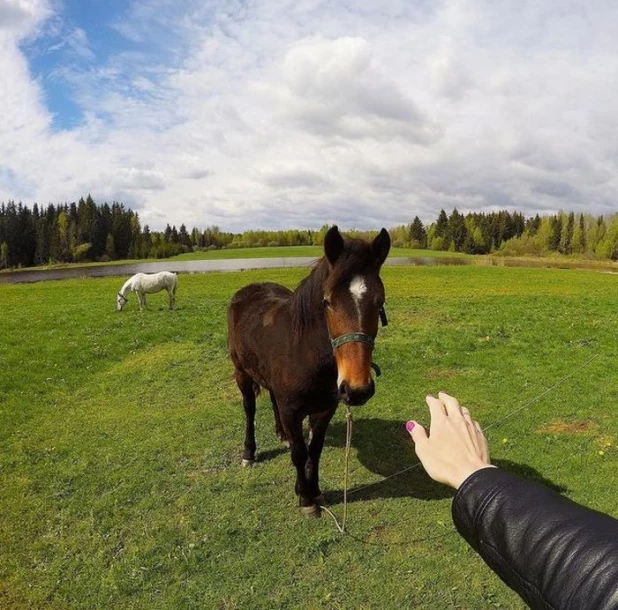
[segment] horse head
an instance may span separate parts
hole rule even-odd
[[[117,311],[122,311],[123,308],[128,301],[128,299],[119,292],[118,291],[116,300],[117,302]]]
[[[325,256],[329,266],[329,274],[323,286],[323,301],[327,326],[333,348],[338,371],[337,386],[340,398],[348,405],[362,405],[374,395],[375,387],[371,372],[373,347],[380,319],[385,320],[384,311],[385,291],[379,272],[389,252],[391,243],[389,233],[383,228],[371,243],[356,239],[344,239],[334,225],[326,234],[324,244]]]

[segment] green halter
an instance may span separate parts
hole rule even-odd
[[[367,343],[371,348],[373,350],[375,342],[374,338],[369,334],[362,332],[354,332],[341,335],[331,340],[331,343],[334,350],[347,343],[352,342],[358,342]],[[383,326],[387,326],[388,322],[384,308],[382,306],[379,311],[380,319]],[[376,376],[380,376],[381,372],[380,367],[372,361],[371,366],[376,371]]]
[[[342,345],[349,342],[363,342],[369,344],[373,350],[374,344],[374,338],[370,335],[366,333],[360,332],[354,332],[350,333],[344,334],[331,340],[332,345],[333,349],[336,349]]]

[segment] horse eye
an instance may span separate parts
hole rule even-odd
[[[323,303],[324,307],[330,307],[331,304],[329,299],[325,297],[323,300]]]

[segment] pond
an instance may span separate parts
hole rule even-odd
[[[172,261],[166,260],[150,262],[95,266],[87,267],[67,267],[47,269],[23,270],[0,274],[0,284],[13,283],[25,283],[72,278],[93,277],[130,276],[136,273],[152,273],[160,271],[169,271],[181,273],[202,273],[220,271],[239,271],[253,269],[305,267],[310,268],[317,259],[313,257],[288,257],[286,258],[259,258],[185,261]],[[468,259],[458,258],[419,258],[404,257],[387,259],[386,265],[434,265],[467,264]]]
[[[166,260],[146,262],[85,267],[65,267],[48,269],[24,270],[0,273],[0,284],[25,283],[73,278],[94,277],[129,276],[139,272],[150,273],[161,271],[169,271],[181,273],[203,273],[221,271],[238,271],[254,269],[311,267],[317,259],[313,257],[288,257],[284,258],[256,258],[212,260],[175,261]],[[605,263],[548,259],[524,259],[482,256],[466,258],[446,257],[442,258],[424,257],[396,257],[386,259],[385,266],[454,266],[469,265],[548,268],[566,268],[591,269],[599,271],[618,271],[618,267],[610,262]]]

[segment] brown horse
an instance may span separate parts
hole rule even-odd
[[[362,405],[373,396],[375,388],[371,373],[373,347],[380,316],[384,324],[384,287],[378,273],[390,250],[390,236],[384,228],[370,244],[364,240],[343,238],[335,225],[325,234],[324,256],[294,292],[276,283],[251,284],[238,291],[233,297],[228,310],[228,331],[229,353],[235,368],[235,379],[242,394],[246,420],[243,465],[253,465],[256,450],[255,427],[256,396],[261,386],[269,391],[275,418],[275,429],[280,439],[289,443],[292,461],[297,471],[295,490],[303,510],[308,515],[319,516],[323,499],[319,485],[319,463],[326,431],[340,400],[349,405]],[[302,421],[309,417],[310,439],[307,447],[303,436]]]

